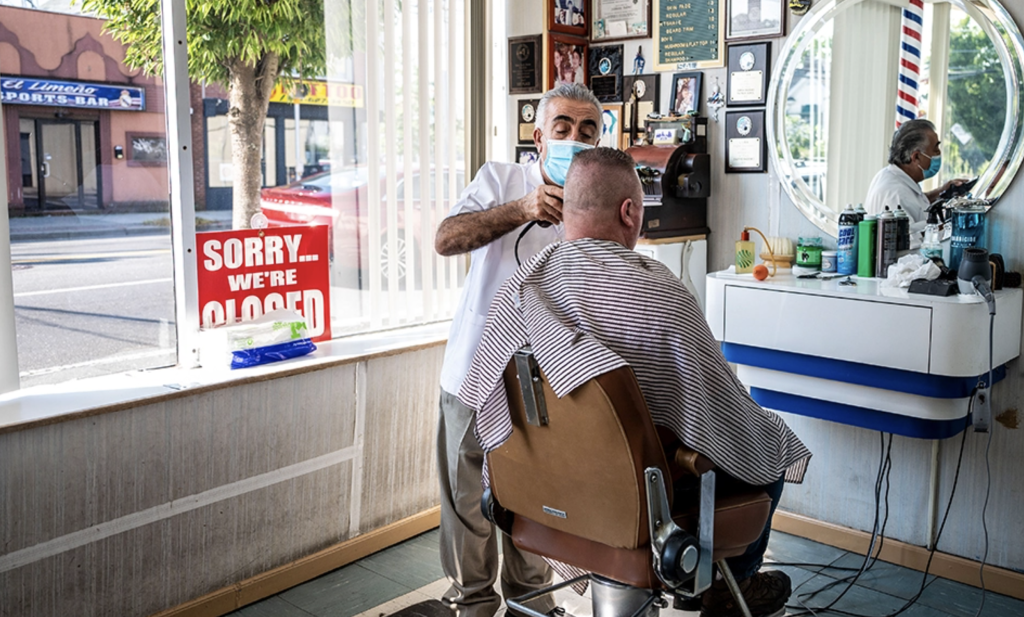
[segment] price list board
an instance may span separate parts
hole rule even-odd
[[[725,0],[654,0],[654,26],[655,70],[662,71],[713,68],[724,66],[723,41],[723,25]]]

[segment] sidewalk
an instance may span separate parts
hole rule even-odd
[[[148,213],[97,214],[54,216],[20,217],[9,218],[11,243],[29,241],[113,237],[133,235],[158,234],[169,234],[170,230],[169,214],[149,211]],[[231,210],[226,210],[196,212],[197,231],[231,230]]]

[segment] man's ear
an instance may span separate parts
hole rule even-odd
[[[533,138],[535,146],[540,154],[543,154],[542,147],[542,142],[543,132],[539,127],[535,127],[533,134]]]
[[[631,198],[626,198],[620,206],[619,215],[621,224],[625,227],[631,229],[636,226],[633,220],[635,213],[634,211],[637,206]]]

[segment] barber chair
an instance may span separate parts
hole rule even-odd
[[[631,368],[625,367],[600,375],[559,400],[542,373],[529,346],[515,353],[503,375],[514,429],[508,441],[488,455],[490,485],[481,501],[485,516],[511,537],[518,548],[573,566],[590,573],[507,601],[509,608],[532,617],[546,617],[525,603],[589,578],[594,617],[655,617],[671,598],[676,609],[699,610],[701,595],[713,582],[713,563],[717,565],[745,616],[751,615],[724,558],[742,554],[762,533],[770,511],[770,499],[762,490],[716,496],[712,461],[680,445],[665,447],[653,422]],[[673,480],[693,483],[692,497],[673,499]],[[675,440],[663,430],[666,444]]]

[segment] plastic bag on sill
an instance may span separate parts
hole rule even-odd
[[[204,344],[202,349],[216,358],[230,359],[230,368],[235,369],[251,367],[302,356],[313,352],[317,349],[308,336],[308,328],[304,317],[296,311],[283,309],[270,312],[257,319],[219,327],[203,333]]]

